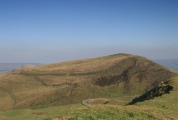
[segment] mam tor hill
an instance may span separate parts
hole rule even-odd
[[[163,83],[166,83],[175,76],[178,74],[170,70],[147,59],[143,57],[133,55],[123,54],[117,54],[113,55],[95,58],[90,59],[78,60],[46,65],[29,67],[14,71],[10,73],[0,75],[0,109],[4,110],[16,108],[30,108],[43,107],[66,104],[79,103],[85,99],[96,98],[111,98],[119,96],[136,95],[141,95],[148,92]]]

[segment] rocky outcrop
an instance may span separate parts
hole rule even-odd
[[[142,95],[141,96],[134,99],[129,103],[128,104],[128,105],[132,105],[138,102],[143,102],[143,101],[152,99],[156,97],[163,96],[161,95],[170,93],[171,89],[172,91],[174,87],[170,85],[168,81],[164,82],[161,83],[161,84],[147,92]]]

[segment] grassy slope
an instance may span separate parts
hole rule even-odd
[[[15,108],[34,107],[45,107],[53,105],[57,105],[73,103],[78,103],[82,100],[87,98],[98,97],[108,97],[112,95],[116,96],[118,94],[117,91],[112,92],[116,87],[104,88],[99,87],[91,84],[91,79],[94,79],[98,77],[98,74],[94,73],[97,71],[100,71],[114,65],[121,60],[127,57],[127,55],[115,56],[94,59],[90,59],[74,61],[61,63],[58,64],[46,65],[38,67],[31,67],[16,71],[9,74],[1,75],[0,78],[0,95],[1,105],[0,109],[3,110]]]
[[[79,118],[88,119],[96,119],[94,120],[100,119],[115,120],[122,119],[120,120],[127,119],[143,119],[147,120],[148,119],[152,120],[156,119],[165,120],[177,120],[178,118],[178,94],[178,77],[175,77],[171,79],[171,83],[170,84],[174,86],[173,92],[172,90],[170,94],[164,94],[163,96],[150,100],[138,103],[136,105],[120,106],[110,106],[112,105],[104,106],[92,106],[86,109],[80,110],[74,110],[75,112],[70,116],[74,116],[78,115]]]
[[[125,119],[136,120],[140,119],[151,120],[159,119],[162,120],[177,120],[178,118],[178,88],[178,77],[175,77],[171,79],[171,83],[170,84],[174,86],[173,90],[170,94],[166,94],[160,97],[150,100],[138,103],[135,105],[124,106],[116,105],[93,105],[88,107],[82,106],[82,104],[63,105],[61,106],[51,107],[40,109],[23,109],[0,112],[1,119],[4,120],[17,120],[21,119],[30,120],[36,119],[37,120],[49,120],[60,117],[61,116],[68,116],[69,118],[73,118],[73,120],[75,120],[75,118],[80,118],[84,120],[96,120],[100,119],[113,120],[121,120]]]
[[[79,60],[67,62],[41,66],[35,67],[30,67],[15,71],[11,73],[4,75],[0,75],[0,90],[1,110],[16,108],[33,107],[47,107],[53,105],[69,104],[74,103],[78,103],[85,99],[91,98],[104,97],[109,98],[129,94],[141,94],[146,91],[150,89],[156,85],[160,82],[166,80],[170,78],[172,73],[167,69],[152,62],[142,57],[130,55],[122,54],[117,54],[119,55],[114,55],[96,58],[91,59]]]

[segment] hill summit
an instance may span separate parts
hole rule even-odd
[[[109,98],[117,96],[130,95],[140,95],[152,89],[157,86],[161,83],[167,81],[176,74],[170,70],[143,57],[127,54],[116,54],[102,57],[87,59],[70,61],[66,62],[37,66],[33,66],[27,67],[14,71],[10,73],[0,75],[0,109],[2,110],[15,108],[34,107],[43,107],[57,105],[66,104],[77,103],[89,98]]]

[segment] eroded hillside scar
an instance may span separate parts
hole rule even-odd
[[[129,103],[128,104],[128,105],[132,105],[138,102],[143,102],[143,101],[152,99],[156,97],[163,96],[161,95],[170,93],[171,89],[172,91],[174,87],[172,85],[171,86],[167,80],[166,82],[162,82],[161,84],[147,92],[142,95],[141,96],[134,99]]]
[[[161,83],[161,81],[165,81],[169,79],[171,76],[172,75],[171,72],[158,67],[156,66],[158,65],[150,61],[145,61],[144,59],[136,58],[129,58],[124,60],[123,60],[119,63],[105,71],[95,80],[94,84],[95,84],[102,87],[107,86],[113,85],[117,84],[117,85],[123,82],[124,82],[124,88],[128,90],[128,91],[132,90],[130,89],[131,83],[132,81],[137,82],[141,84],[142,82],[146,82],[151,85],[149,87],[144,90],[147,91],[150,89],[155,87]]]
[[[127,68],[123,68],[122,70],[122,66],[128,62],[128,60],[124,60],[118,64],[109,68],[107,71],[104,71],[101,76],[101,77],[98,78],[95,82],[95,84],[100,86],[102,87],[111,85],[115,84],[119,84],[121,82],[129,82],[129,76],[128,74],[131,69],[136,65],[137,59],[131,59],[133,60],[129,62],[131,62],[131,66],[130,64]],[[110,72],[115,72],[118,74],[116,75],[110,76],[106,76],[105,78],[104,73],[105,72],[105,73]]]

